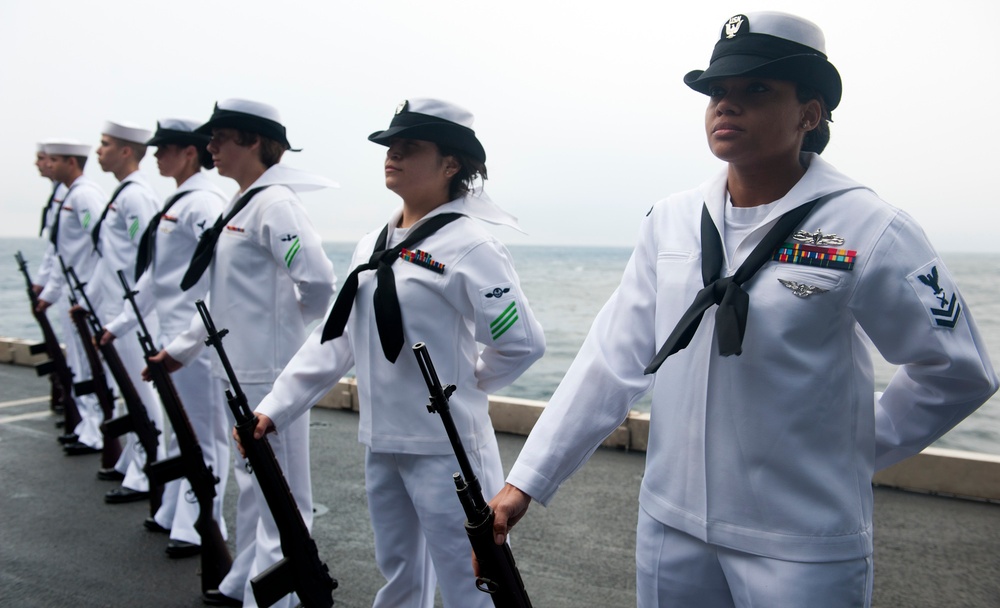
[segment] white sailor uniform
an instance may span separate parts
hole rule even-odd
[[[208,302],[216,327],[230,329],[223,346],[252,408],[270,391],[273,381],[305,340],[307,326],[323,314],[333,293],[335,278],[332,265],[321,248],[321,241],[295,192],[332,186],[330,181],[279,165],[272,166],[246,190],[266,186],[221,232],[210,267]],[[272,517],[255,479],[246,472],[243,460],[234,459],[234,476],[240,489],[237,507],[236,540],[237,555],[230,571],[218,588],[226,596],[243,599],[245,606],[256,606],[248,580],[280,559],[280,540]],[[282,432],[268,438],[307,526],[311,527],[312,507],[308,438],[309,415],[304,415],[291,422]],[[195,315],[188,328],[165,348],[171,356],[187,366],[203,348],[206,331],[199,316]],[[226,382],[226,375],[217,356],[212,356],[213,374]],[[237,193],[227,207],[227,212],[243,193]],[[292,606],[293,595],[282,601]]]
[[[55,248],[50,239],[52,226],[65,198],[68,189],[63,183],[59,182],[54,187],[52,202],[46,209],[41,236],[48,242],[46,249],[33,276],[33,280],[36,285],[44,286],[52,272],[61,272],[56,256]]]
[[[184,181],[171,198],[180,196],[162,217],[157,228],[151,265],[132,288],[138,292],[135,297],[145,319],[155,313],[159,321],[159,336],[153,336],[159,346],[166,345],[187,328],[196,312],[194,302],[205,297],[208,290],[208,275],[187,291],[181,290],[180,284],[201,234],[212,225],[222,210],[226,196],[200,171]],[[172,380],[196,435],[206,463],[219,479],[212,515],[218,522],[225,538],[226,528],[222,513],[222,503],[230,466],[229,427],[222,383],[211,371],[210,352],[202,351],[190,362],[172,375]],[[165,488],[161,506],[154,517],[159,525],[169,530],[171,539],[200,545],[200,536],[194,527],[200,511],[187,478],[171,481]],[[134,341],[137,322],[132,306],[127,307],[105,327],[121,341]],[[167,449],[167,458],[179,454],[176,436],[172,436]]]
[[[490,597],[476,589],[469,558],[470,549],[464,528],[465,515],[455,493],[451,475],[460,469],[440,418],[427,412],[427,389],[411,349],[416,342],[426,342],[442,382],[458,386],[450,401],[451,414],[485,494],[491,496],[502,487],[502,466],[488,410],[488,393],[511,383],[544,353],[544,335],[521,289],[509,252],[475,220],[463,216],[415,245],[417,250],[392,264],[402,313],[404,346],[394,365],[383,354],[371,301],[376,284],[373,271],[360,273],[355,303],[342,337],[320,344],[323,325],[317,328],[287,367],[256,411],[271,417],[280,435],[301,412],[306,411],[354,365],[357,373],[360,413],[359,439],[366,447],[366,487],[376,546],[376,560],[387,582],[375,599],[374,606],[433,606],[435,585],[439,581],[445,607],[492,606]],[[388,247],[394,246],[432,217],[453,212],[495,221],[492,203],[476,198],[456,200],[439,207],[407,230],[389,228]],[[351,267],[369,261],[378,232],[367,235],[356,248]],[[391,228],[397,225],[402,213],[398,210],[388,221]]]
[[[133,277],[138,243],[150,220],[159,208],[159,202],[145,178],[137,171],[122,179],[116,199],[110,203],[100,229],[96,250],[98,259],[92,276],[85,289],[99,320],[106,324],[122,313],[126,306],[123,289],[116,272],[122,270],[127,277]],[[152,422],[160,431],[164,430],[162,409],[158,397],[150,384],[142,381],[141,370],[146,366],[138,340],[128,339],[115,342],[115,347],[126,371]],[[143,470],[147,457],[135,433],[128,433],[125,448],[114,468],[125,475],[122,487],[141,492],[149,491],[149,482]],[[151,332],[157,331],[156,316],[152,315],[145,320]],[[161,439],[158,445],[157,461],[167,452]]]
[[[90,232],[101,213],[106,197],[98,185],[84,176],[80,176],[69,187],[59,210],[58,228],[48,271],[39,296],[41,300],[54,304],[71,293],[60,264],[59,256],[67,267],[72,267],[82,282],[89,281],[98,258],[93,250]],[[103,411],[94,394],[74,395],[81,420],[75,429],[66,429],[67,433],[72,432],[76,434],[79,442],[96,449],[103,448],[103,436],[99,428],[103,420]],[[67,362],[74,374],[74,382],[78,383],[91,378],[91,372],[79,335],[68,314],[60,315],[62,333],[65,338]]]
[[[721,235],[726,197],[726,172],[699,187],[658,202],[642,222],[639,240],[620,285],[598,316],[578,355],[525,444],[507,479],[543,505],[625,417],[633,403],[652,388],[649,444],[640,495],[641,516],[712,545],[791,562],[828,562],[870,559],[872,552],[872,472],[917,453],[986,401],[997,390],[997,380],[981,337],[946,267],[914,221],[813,154],[806,154],[807,172],[735,251],[727,250],[722,276],[730,276],[780,215],[820,196],[839,192],[805,219],[804,232],[743,286],[749,294],[749,312],[741,356],[719,357],[714,314],[705,314],[689,346],[667,359],[655,375],[643,375],[644,368],[702,287],[700,217],[704,201]],[[875,394],[871,359],[862,331],[886,359],[901,366],[883,394]],[[655,557],[638,553],[650,544],[639,542],[636,567],[641,570]],[[640,606],[651,590],[641,588],[651,579],[639,577]]]

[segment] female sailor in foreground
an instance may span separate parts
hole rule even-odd
[[[702,186],[656,203],[641,224],[639,241],[618,289],[598,315],[584,345],[525,444],[503,490],[492,502],[499,539],[522,517],[531,499],[547,505],[561,483],[577,470],[643,394],[653,390],[646,469],[641,486],[636,555],[638,606],[868,606],[872,587],[872,472],[917,453],[986,401],[998,386],[984,343],[944,263],[913,219],[819,157],[828,140],[830,112],[841,100],[841,79],[826,57],[822,32],[812,23],[785,13],[737,15],[725,24],[707,70],[686,75],[688,86],[709,96],[705,125],[710,151],[728,165]],[[884,393],[875,394],[871,359],[862,330],[887,360],[901,366]]]

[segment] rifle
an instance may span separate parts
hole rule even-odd
[[[317,548],[303,519],[273,451],[266,438],[254,439],[254,432],[258,420],[250,408],[222,345],[222,338],[229,332],[228,328],[217,331],[209,311],[202,300],[196,300],[196,306],[208,333],[206,344],[215,347],[228,377],[231,389],[226,391],[227,402],[236,420],[235,427],[244,451],[260,486],[279,532],[281,548],[284,557],[251,580],[251,585],[258,605],[266,608],[294,591],[305,608],[329,608],[335,604],[331,594],[338,584],[330,575],[327,565],[320,560]]]
[[[63,427],[67,435],[71,435],[81,419],[76,402],[72,395],[73,381],[73,372],[69,367],[61,346],[48,320],[45,311],[38,312],[38,296],[34,290],[25,259],[19,250],[15,255],[20,271],[25,277],[32,313],[42,332],[44,343],[30,345],[29,350],[33,355],[45,352],[50,360],[35,365],[37,376],[49,375],[53,390],[51,403],[54,411],[63,410]]]
[[[71,266],[66,271],[71,287],[80,294],[85,306],[77,306],[72,312],[75,321],[79,318],[78,328],[82,328],[81,333],[86,327],[83,322],[84,317],[89,325],[95,340],[84,339],[85,347],[88,351],[88,359],[95,348],[95,342],[118,387],[128,413],[115,418],[105,411],[105,420],[101,426],[105,438],[109,437],[117,438],[131,431],[135,433],[145,453],[146,463],[142,470],[147,473],[149,466],[156,460],[158,447],[158,436],[160,432],[150,418],[113,343],[99,344],[104,329],[84,289],[85,283],[81,282]],[[149,479],[150,514],[154,515],[161,505],[163,486]]]
[[[479,590],[490,594],[496,608],[532,608],[508,543],[495,545],[493,531],[494,513],[482,494],[482,490],[469,461],[450,413],[448,401],[456,389],[455,384],[442,387],[425,344],[421,341],[412,347],[430,394],[428,412],[440,414],[461,470],[453,475],[457,494],[467,516],[465,528],[479,565],[480,576],[476,578],[476,585]]]
[[[149,465],[146,472],[152,483],[163,484],[181,477],[187,478],[199,504],[199,515],[194,525],[201,538],[201,574],[202,592],[217,588],[231,567],[232,559],[218,524],[213,515],[216,486],[219,480],[205,461],[202,449],[169,373],[162,364],[149,361],[158,351],[144,321],[134,296],[139,292],[131,289],[123,272],[119,269],[117,273],[127,299],[135,312],[140,330],[136,333],[147,364],[148,370],[170,422],[180,450],[180,455],[157,461]]]
[[[114,396],[108,382],[102,363],[94,345],[90,330],[84,318],[87,314],[79,305],[71,286],[68,297],[70,305],[70,316],[79,335],[86,358],[91,369],[91,379],[74,384],[74,391],[79,395],[94,394],[98,400],[105,420],[109,419],[114,414]],[[111,435],[102,427],[103,444],[102,455],[102,468],[113,468],[121,454],[121,446],[116,435]],[[68,284],[71,285],[70,278],[76,276],[72,268],[66,266],[60,255],[59,262]]]

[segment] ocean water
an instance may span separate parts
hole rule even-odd
[[[630,248],[606,248],[531,246],[510,246],[524,291],[545,330],[547,343],[547,354],[512,385],[500,392],[505,395],[546,401],[555,389],[582,343],[594,317],[617,286],[631,252]],[[951,254],[943,253],[942,257],[958,282],[996,364],[1000,365],[1000,254]],[[23,278],[17,269],[13,254],[21,249],[33,272],[44,250],[42,241],[34,238],[0,240],[0,336],[39,339],[40,333],[28,309]],[[1000,395],[995,397],[935,444],[940,447],[1000,454]],[[325,247],[341,282],[346,276],[354,244],[328,242]],[[874,353],[877,389],[884,388],[896,369]],[[637,409],[648,411],[648,399],[637,404]]]

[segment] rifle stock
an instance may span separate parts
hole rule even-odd
[[[48,355],[48,360],[35,366],[37,376],[48,375],[53,388],[51,404],[54,411],[58,411],[61,407],[63,415],[63,425],[66,433],[72,433],[81,420],[77,405],[73,396],[73,372],[69,367],[60,344],[45,312],[38,312],[38,295],[35,293],[25,259],[20,251],[14,255],[20,271],[25,279],[32,314],[42,331],[43,343],[31,345],[30,352],[34,355],[44,353]]]
[[[218,524],[213,515],[218,480],[211,468],[205,462],[203,451],[170,375],[162,363],[151,362],[150,358],[157,354],[157,350],[134,297],[137,292],[131,289],[122,271],[117,272],[127,299],[133,308],[140,330],[136,333],[143,351],[149,373],[171,424],[181,455],[151,463],[146,471],[150,479],[162,484],[181,477],[187,478],[198,502],[200,512],[194,526],[201,538],[201,576],[202,592],[217,588],[231,567],[232,559]]]
[[[109,342],[95,347],[95,341],[99,341],[103,333],[103,327],[84,289],[85,283],[81,282],[72,267],[67,267],[66,273],[72,289],[79,293],[83,301],[83,306],[75,307],[72,313],[78,328],[86,328],[89,324],[88,339],[84,339],[84,346],[88,352],[98,350],[114,379],[127,410],[127,415],[115,419],[111,419],[111,413],[105,411],[105,421],[101,427],[107,441],[109,434],[117,444],[117,438],[130,431],[135,433],[145,454],[145,465],[142,469],[147,472],[151,464],[156,461],[159,442],[158,437],[160,433],[151,419],[113,343]],[[154,515],[162,503],[163,484],[149,478],[150,515]],[[96,366],[101,367],[99,358]],[[94,351],[93,358],[98,355]],[[89,338],[92,331],[93,338]]]
[[[427,406],[429,412],[440,414],[461,470],[453,475],[456,492],[466,514],[465,530],[478,560],[480,574],[475,581],[478,589],[489,594],[496,608],[531,608],[531,604],[508,543],[496,546],[493,533],[494,513],[482,494],[481,487],[469,461],[450,413],[448,402],[456,387],[452,385],[442,386],[425,344],[421,342],[413,345],[413,350],[430,394],[430,402]]]
[[[317,548],[304,521],[271,446],[266,437],[254,439],[257,418],[250,408],[222,345],[222,338],[228,333],[227,329],[217,330],[204,301],[198,300],[196,305],[208,333],[206,343],[216,349],[232,388],[226,391],[227,402],[236,420],[236,432],[278,529],[284,558],[252,579],[251,584],[257,604],[265,608],[294,591],[305,608],[329,608],[335,604],[331,594],[338,584],[330,575],[328,567],[319,557]]]

